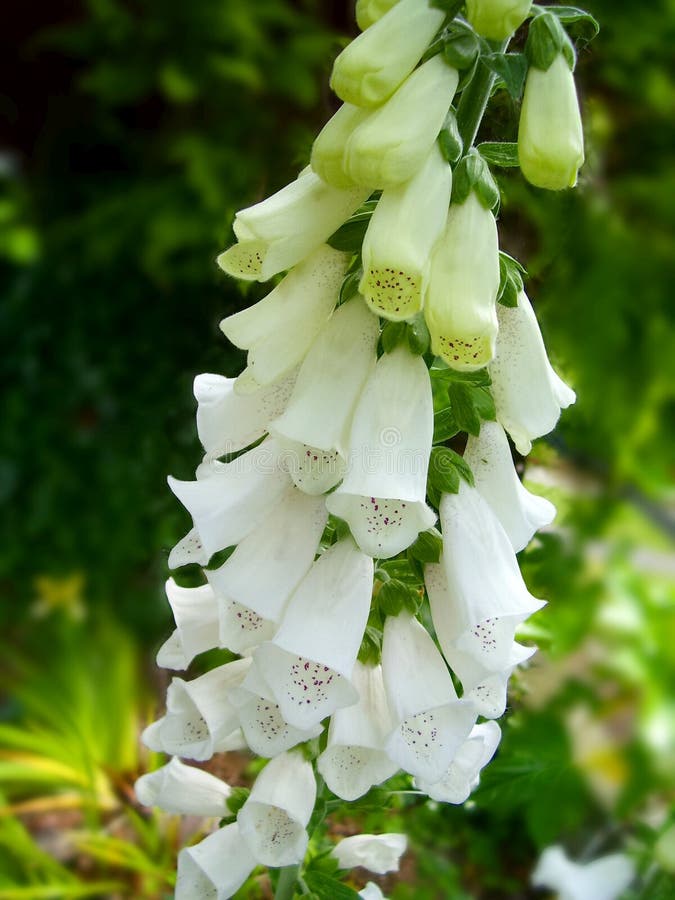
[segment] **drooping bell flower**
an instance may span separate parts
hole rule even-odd
[[[268,429],[269,423],[283,412],[290,397],[297,375],[297,370],[292,370],[278,379],[251,392],[241,393],[235,389],[238,379],[224,377],[216,374],[206,373],[197,376],[194,381],[194,396],[198,403],[196,419],[199,438],[208,459],[242,451],[263,436]]]
[[[217,261],[221,269],[231,276],[245,280],[266,281],[277,273],[291,269],[316,250],[336,231],[367,198],[369,189],[355,186],[344,190],[332,187],[321,180],[308,166],[300,174],[297,179],[270,197],[237,213],[232,227],[238,242],[220,255]]]
[[[496,300],[500,281],[498,236],[494,217],[472,189],[464,202],[451,204],[445,229],[432,256],[430,279],[424,310],[425,318],[431,337],[432,350],[454,369],[473,371],[484,366],[494,357],[498,326]]]
[[[354,188],[354,183],[346,170],[346,146],[355,128],[367,118],[368,111],[350,103],[344,103],[328,121],[315,139],[312,149],[310,162],[312,170],[326,183],[340,189]]]
[[[214,593],[219,614],[219,645],[237,653],[243,653],[273,637],[288,599],[312,565],[327,519],[327,513],[323,499],[308,496],[289,485],[273,508],[239,544],[233,553],[220,568],[205,571],[209,584]]]
[[[420,60],[445,18],[444,12],[430,4],[429,0],[401,0],[368,29],[351,41],[335,60],[330,83],[333,90],[342,100],[360,107],[376,107],[386,101],[411,73]]]
[[[467,19],[477,33],[493,41],[502,41],[514,33],[529,15],[533,0],[466,0],[466,11]]]
[[[436,632],[442,649],[455,648],[470,655],[488,672],[497,672],[506,669],[509,664],[517,625],[545,604],[530,594],[525,585],[510,541],[496,516],[477,490],[462,481],[458,494],[443,494],[439,509],[443,541],[442,565],[446,580],[447,591],[428,590]]]
[[[424,164],[441,129],[458,84],[458,73],[444,62],[441,55],[436,55],[411,74],[385,104],[375,110],[355,128],[347,143],[345,159],[345,170],[355,183],[371,188],[389,188],[409,181]]]
[[[344,458],[346,454],[350,426],[355,406],[363,387],[375,364],[380,323],[358,296],[335,310],[316,338],[300,368],[296,383],[284,413],[271,424],[271,431],[275,436],[323,450],[337,450]]]
[[[562,847],[557,845],[546,848],[543,852],[531,879],[533,886],[556,891],[560,900],[616,900],[623,895],[635,877],[636,869],[632,860],[623,853],[617,853],[598,858],[586,864],[576,863],[570,860]]]
[[[301,729],[311,728],[336,709],[353,704],[359,699],[351,678],[369,612],[373,577],[373,562],[347,538],[331,546],[313,565],[290,599],[274,640],[264,644],[254,653],[255,664],[272,691],[285,721]]]
[[[317,768],[331,791],[344,800],[352,801],[364,795],[372,787],[390,778],[398,769],[398,764],[390,759],[384,749],[385,739],[391,730],[392,724],[383,683],[381,666],[366,665],[356,661],[351,679],[360,697],[356,704],[336,710],[331,717],[326,748],[318,759]]]
[[[439,781],[431,783],[422,778],[416,778],[415,783],[416,787],[424,792],[433,800],[455,804],[463,804],[479,784],[480,772],[494,756],[501,738],[501,731],[497,723],[491,721],[474,726],[467,739],[457,752],[447,771]]]
[[[355,12],[357,24],[361,30],[364,30],[378,20],[396,4],[399,0],[356,0],[356,7]]]
[[[403,320],[416,314],[422,307],[430,270],[432,252],[445,226],[452,183],[451,168],[440,152],[438,145],[434,144],[425,162],[410,181],[384,191],[372,215],[363,243],[363,276],[359,289],[374,312],[390,320]]]
[[[217,600],[211,588],[208,584],[193,588],[180,587],[171,577],[165,584],[166,595],[171,608],[177,628],[159,650],[157,656],[157,663],[160,667],[178,670],[187,669],[194,657],[201,653],[218,646],[218,636],[219,614]]]
[[[380,875],[399,871],[400,860],[407,848],[407,838],[405,834],[397,833],[376,834],[359,834],[343,838],[331,852],[330,856],[337,860],[339,869],[349,869],[357,867],[361,867]]]
[[[576,185],[578,172],[584,161],[584,143],[582,123],[574,77],[569,62],[560,52],[545,71],[530,63],[526,80],[520,115],[518,137],[518,153],[520,168],[525,178],[535,186],[551,190],[561,190]]]
[[[288,474],[279,462],[279,446],[271,438],[229,463],[224,464],[213,461],[211,475],[192,481],[182,481],[169,476],[168,481],[170,488],[192,516],[200,546],[208,560],[214,553],[238,543],[249,533],[275,503],[290,483]]]
[[[235,894],[244,883],[258,863],[241,836],[238,824],[233,823],[216,831],[194,846],[185,848],[179,853],[175,900],[227,900]]]
[[[239,812],[237,820],[241,834],[255,858],[265,865],[279,867],[300,863],[304,857],[308,841],[306,828],[312,813],[316,797],[316,782],[311,763],[307,762],[299,752],[287,752],[273,758],[257,777],[246,802]]]
[[[231,814],[227,802],[232,790],[227,783],[209,773],[195,767],[185,765],[175,756],[169,763],[154,771],[140,777],[136,782],[134,788],[138,801],[147,807],[157,807],[169,813],[200,816],[217,816],[221,818]]]
[[[476,711],[472,703],[457,698],[450,675],[441,655],[425,628],[406,612],[386,619],[382,651],[382,664],[384,683],[390,710],[395,727],[384,745],[388,755],[409,773],[434,782],[441,778],[476,721]]]
[[[546,499],[533,494],[525,488],[519,478],[514,466],[507,438],[503,428],[498,422],[483,421],[478,436],[469,435],[464,456],[473,473],[476,487],[496,515],[507,534],[516,553],[520,552],[529,542],[536,531],[552,522],[556,513],[555,507]]]
[[[165,716],[148,726],[141,737],[145,745],[155,751],[202,761],[208,759],[215,753],[229,748],[234,734],[239,728],[237,711],[228,698],[229,692],[241,684],[250,665],[250,659],[242,659],[218,667],[188,682],[174,677],[167,691],[167,710]]]
[[[518,295],[518,306],[510,308],[500,305],[498,310],[499,328],[496,355],[489,368],[498,420],[510,436],[519,452],[523,455],[529,454],[534,439],[550,432],[556,426],[561,410],[575,403],[576,395],[562,380],[551,366],[535,314],[525,292]]]
[[[349,442],[348,468],[343,482],[326,500],[328,511],[348,521],[355,539],[364,553],[377,558],[389,558],[407,548],[420,532],[432,527],[437,517],[426,504],[426,481],[433,434],[433,404],[428,370],[421,357],[413,355],[402,345],[379,359],[363,390],[354,415]]]
[[[301,362],[321,328],[328,319],[337,302],[339,290],[349,262],[348,255],[323,244],[299,264],[261,301],[223,320],[219,325],[227,338],[238,347],[248,350],[247,378],[253,377],[259,385],[270,384],[292,370]]]

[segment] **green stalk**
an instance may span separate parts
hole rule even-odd
[[[274,900],[293,900],[296,885],[300,869],[300,865],[292,865],[281,869],[277,886],[274,896]]]
[[[457,119],[458,129],[463,141],[464,153],[473,145],[487,106],[496,76],[480,59],[470,83],[463,90],[457,110]],[[508,44],[508,40],[492,48],[499,52],[504,52]]]

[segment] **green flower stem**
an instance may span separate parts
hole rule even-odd
[[[281,869],[279,878],[274,896],[274,900],[293,900],[300,870],[300,865],[292,865]]]
[[[496,75],[479,59],[476,69],[471,80],[462,93],[457,110],[457,121],[458,129],[463,141],[464,153],[468,152],[474,142],[488,103]],[[504,52],[509,42],[507,40],[499,44],[491,45],[497,52]]]

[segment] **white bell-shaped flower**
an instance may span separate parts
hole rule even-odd
[[[439,642],[444,649],[453,647],[474,657],[484,669],[490,672],[497,672],[509,667],[516,626],[545,604],[530,594],[525,585],[510,541],[496,516],[477,490],[462,481],[458,494],[443,494],[439,508],[443,540],[442,564],[448,590],[436,593],[431,585],[430,603],[434,594],[432,613]]]
[[[576,863],[570,860],[562,847],[557,845],[546,848],[543,852],[531,879],[533,886],[556,891],[559,900],[617,900],[626,891],[636,874],[636,867],[632,860],[623,853],[617,853],[602,857],[585,864]]]
[[[353,188],[354,183],[345,169],[346,158],[345,154],[347,142],[356,127],[367,118],[369,111],[345,102],[328,121],[319,133],[313,144],[310,161],[312,169],[323,181],[337,188]]]
[[[420,60],[445,18],[445,13],[427,0],[401,0],[395,6],[364,32],[351,41],[335,60],[330,83],[333,90],[343,101],[362,107],[376,107],[386,101],[411,73]]]
[[[410,353],[404,346],[380,358],[364,388],[355,411],[349,442],[348,468],[342,484],[325,500],[329,512],[346,520],[362,551],[373,557],[388,558],[407,548],[420,532],[433,526],[436,516],[426,503],[426,483],[433,432],[433,405],[429,375],[423,359]]]
[[[584,163],[584,142],[582,122],[574,76],[564,55],[559,53],[546,71],[530,65],[526,80],[519,122],[518,141],[518,153],[520,168],[525,178],[533,185],[550,190],[562,190],[576,185],[578,171]]]
[[[269,439],[227,464],[214,461],[211,466],[214,472],[207,477],[199,477],[194,481],[182,481],[169,476],[168,481],[170,488],[192,516],[200,545],[208,559],[216,552],[238,543],[249,533],[275,503],[290,483],[288,474],[280,463],[278,445],[273,439]]]
[[[335,449],[324,450],[319,448],[279,436],[277,439],[282,449],[284,464],[295,486],[304,493],[315,496],[324,494],[340,482],[344,475],[346,464],[344,457]]]
[[[391,320],[405,320],[421,310],[427,288],[432,252],[445,226],[452,184],[451,168],[440,152],[438,144],[434,144],[424,164],[408,182],[385,190],[377,204],[367,229],[362,248],[363,272],[360,289],[370,307],[379,315]]]
[[[217,600],[210,586],[204,585],[193,588],[180,587],[171,577],[165,584],[166,595],[174,616],[176,627],[175,631],[159,650],[157,656],[157,665],[164,668],[186,670],[194,657],[201,653],[218,646],[219,613]]]
[[[377,21],[396,4],[399,0],[356,0],[356,7],[355,12],[357,23],[360,29],[364,30]]]
[[[197,530],[194,526],[186,535],[177,542],[171,550],[168,557],[168,565],[170,569],[175,569],[190,564],[207,565],[212,554],[206,551]]]
[[[266,865],[276,867],[291,865],[301,862],[305,855],[308,839],[306,828],[312,813],[316,797],[316,783],[312,766],[299,752],[287,752],[273,758],[257,777],[246,802],[240,811],[237,819],[241,834],[257,860]]]
[[[297,374],[297,370],[292,370],[277,381],[262,386],[253,392],[240,393],[234,388],[239,379],[227,378],[213,373],[205,373],[197,376],[194,381],[194,396],[198,403],[196,418],[198,435],[207,457],[212,458],[241,451],[257,441],[268,429],[269,423],[283,412],[289,400]]]
[[[514,33],[525,20],[529,14],[532,4],[532,0],[466,0],[466,14],[468,20],[477,33],[493,41],[502,41]]]
[[[444,654],[449,665],[462,683],[464,698],[473,702],[479,715],[491,719],[500,718],[506,710],[508,682],[510,677],[516,667],[523,664],[535,653],[537,648],[532,646],[523,646],[514,640],[505,669],[493,672],[482,667],[471,654],[460,651],[452,644],[448,645]]]
[[[458,700],[445,662],[430,636],[419,622],[406,612],[386,619],[382,651],[382,665],[385,688],[395,728],[385,744],[387,752],[405,771],[433,782],[441,778],[474,725],[477,715],[473,704],[465,700]]]
[[[233,227],[238,242],[220,255],[217,262],[226,273],[240,279],[265,281],[278,273],[292,268],[316,250],[336,231],[367,198],[370,189],[362,187],[354,187],[344,190],[327,185],[308,166],[300,174],[297,179],[267,199],[236,214]]]
[[[222,567],[204,572],[215,595],[219,614],[220,645],[240,654],[272,638],[289,597],[312,565],[327,519],[327,512],[323,499],[305,495],[290,485],[265,518],[245,537]]]
[[[478,436],[469,435],[464,456],[473,473],[476,487],[496,515],[507,534],[516,553],[525,548],[536,531],[552,522],[556,514],[555,506],[544,498],[534,495],[523,486],[514,467],[511,452],[504,429],[498,422],[484,421]]]
[[[362,890],[358,892],[358,896],[362,898],[362,900],[387,900],[379,886],[373,882],[367,882],[367,883]]]
[[[491,721],[474,726],[465,743],[459,749],[448,769],[440,780],[434,783],[429,782],[422,778],[415,779],[415,786],[424,792],[433,800],[455,804],[463,804],[479,784],[480,772],[493,757],[501,739],[501,731],[497,723]]]
[[[330,547],[313,565],[290,599],[277,633],[272,641],[262,645],[255,653],[255,664],[270,687],[286,721],[300,729],[311,728],[336,709],[353,704],[359,699],[351,678],[370,608],[374,562],[355,546],[351,539],[345,539]]]
[[[223,751],[229,746],[233,733],[240,727],[236,709],[230,701],[227,694],[242,683],[250,664],[250,659],[242,659],[218,667],[188,682],[174,677],[167,691],[167,710],[165,716],[148,726],[143,733],[142,740],[146,746],[155,751],[198,760],[207,760],[216,752]]]
[[[473,190],[462,204],[451,204],[444,233],[437,245],[432,258],[428,292],[425,301],[425,317],[431,337],[432,350],[452,368],[473,371],[485,366],[494,356],[498,327],[496,300],[500,282],[498,237],[496,223],[492,212],[485,208]]]
[[[321,734],[323,727],[319,724],[306,729],[299,729],[285,721],[271,689],[260,673],[254,660],[241,686],[231,693],[232,703],[238,708],[239,720],[243,734],[250,750],[265,758],[271,758],[295,746],[299,743],[307,741]]]
[[[301,362],[322,326],[327,321],[337,302],[339,291],[349,260],[348,255],[322,245],[300,263],[268,294],[259,302],[224,319],[220,324],[221,329],[229,340],[237,346],[248,351],[247,377],[262,385],[270,384],[289,372]]]
[[[142,776],[136,781],[134,789],[139,802],[148,807],[158,807],[169,813],[200,816],[214,816],[223,817],[231,814],[227,803],[232,788],[225,782],[211,774],[195,767],[185,765],[175,756],[169,763],[150,773]]]
[[[517,307],[506,307],[500,304],[498,309],[499,331],[496,354],[489,368],[498,420],[509,434],[519,452],[524,455],[529,453],[534,439],[550,432],[556,426],[561,410],[575,403],[576,395],[556,373],[550,363],[534,311],[525,293],[520,292]]]
[[[405,834],[397,833],[376,834],[358,834],[344,838],[335,846],[330,855],[337,860],[339,869],[349,869],[357,867],[361,867],[380,875],[399,870],[400,859],[407,849],[407,838]]]
[[[375,364],[380,331],[378,318],[371,313],[358,296],[338,308],[321,330],[301,365],[295,386],[285,412],[270,425],[271,432],[281,440],[291,441],[323,451],[337,451],[342,457],[346,456],[349,431],[355,406],[365,383]]]
[[[352,801],[364,795],[373,786],[381,783],[395,774],[399,766],[389,758],[384,749],[385,740],[392,727],[383,681],[381,665],[366,665],[356,661],[352,675],[352,680],[360,698],[356,704],[335,711],[331,717],[326,748],[318,759],[317,768],[331,791],[344,800]]]
[[[355,183],[374,188],[388,188],[409,181],[424,164],[440,131],[458,84],[458,73],[444,62],[439,53],[411,74],[385,104],[375,110],[355,128],[347,143],[345,154],[345,170]]]
[[[244,883],[258,863],[241,836],[238,824],[233,823],[216,831],[194,846],[185,848],[179,853],[175,900],[227,900],[235,894]]]

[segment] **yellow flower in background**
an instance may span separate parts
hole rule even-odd
[[[83,595],[85,580],[83,573],[76,572],[68,576],[58,577],[43,575],[37,576],[34,580],[36,598],[31,610],[32,614],[37,618],[43,618],[57,612],[62,612],[74,621],[81,621],[84,617],[86,612]]]

